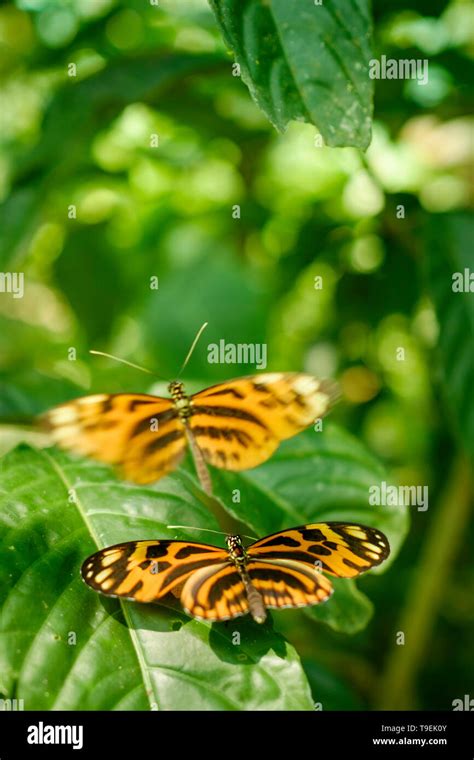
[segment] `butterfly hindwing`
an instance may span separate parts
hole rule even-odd
[[[254,467],[269,458],[281,441],[296,434],[329,411],[334,393],[333,386],[304,373],[267,373],[242,378],[217,385],[191,396],[192,414],[189,422],[191,430],[206,460],[214,466],[232,470],[240,470]]]
[[[138,483],[147,483],[158,479],[177,466],[184,455],[186,443],[184,427],[171,400],[144,394],[125,394],[103,394],[79,398],[56,407],[43,415],[42,422],[51,434],[53,441],[63,448],[92,457],[100,461],[119,466],[125,478]]]
[[[108,595],[126,598],[141,602],[152,602],[164,596],[182,584],[199,569],[212,567],[227,560],[229,554],[225,550],[205,544],[172,540],[149,540],[128,542],[111,546],[97,552],[84,561],[81,572],[86,583],[97,591]]]
[[[351,578],[381,563],[388,555],[390,550],[388,540],[381,531],[367,526],[337,522],[329,522],[306,525],[273,534],[257,541],[247,548],[250,557],[266,560],[292,560],[338,577]]]
[[[186,612],[196,618],[212,621],[224,621],[245,614],[249,611],[249,604],[243,580],[234,565],[227,562],[213,567],[205,567],[195,572],[185,583],[181,593],[181,601]]]
[[[246,567],[253,585],[261,595],[266,607],[273,608],[302,607],[317,604],[327,600],[333,592],[333,587],[329,580],[315,570],[300,562],[287,559],[283,560],[265,561],[251,560]]]

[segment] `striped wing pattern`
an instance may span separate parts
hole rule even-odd
[[[119,544],[106,548],[90,556],[84,563],[81,570],[82,576],[86,583],[96,590],[107,595],[125,598],[141,602],[152,602],[161,598],[182,584],[193,574],[202,568],[215,570],[215,566],[228,561],[228,551],[208,545],[184,541],[164,540],[150,540],[148,541],[136,541]]]
[[[248,555],[263,561],[284,560],[296,561],[304,566],[314,568],[337,577],[352,578],[379,564],[386,559],[390,551],[388,540],[381,531],[367,526],[335,522],[310,524],[276,533],[259,540],[248,547]]]
[[[272,534],[250,545],[247,550],[247,561],[243,571],[232,562],[228,551],[210,545],[184,541],[138,541],[120,544],[101,550],[87,559],[82,566],[83,579],[93,588],[105,594],[145,602],[157,601],[170,592],[179,593],[185,611],[196,618],[216,622],[234,618],[249,612],[249,585],[260,594],[266,608],[304,607],[326,601],[333,592],[332,584],[321,572],[321,559],[323,571],[339,577],[353,577],[381,563],[390,553],[388,541],[380,531],[361,525],[332,522],[306,525]]]
[[[238,571],[233,564],[227,562],[215,567],[206,567],[199,570],[190,577],[185,583],[181,593],[181,602],[186,612],[196,618],[215,622],[228,620],[246,614],[249,610],[249,604],[244,583]]]
[[[314,605],[326,601],[333,592],[333,587],[329,580],[312,568],[308,568],[296,561],[282,561],[276,560],[272,562],[253,560],[248,563],[247,569],[253,585],[262,596],[266,607],[275,609],[304,607]]]
[[[334,386],[304,373],[267,373],[242,378],[211,387],[191,397],[192,413],[190,420],[191,430],[206,460],[214,466],[230,470],[241,470],[255,467],[270,457],[281,441],[298,433],[327,412],[334,398]]]
[[[185,429],[171,400],[144,394],[124,394],[109,395],[103,394],[79,398],[51,409],[42,418],[43,425],[50,433],[54,442],[63,448],[85,455],[110,464],[118,465],[125,478],[137,483],[147,483],[155,481],[176,467],[184,456],[186,444]]]
[[[193,437],[205,460],[216,467],[232,470],[240,470],[254,467],[266,460],[276,449],[280,441],[301,431],[329,409],[332,396],[330,386],[302,373],[276,373],[251,376],[215,386],[189,397],[189,416],[184,418],[173,400],[145,394],[101,394],[79,398],[53,408],[41,417],[43,425],[51,435],[53,441],[61,447],[118,467],[125,478],[143,484],[157,480],[178,466],[184,455],[189,436]]]

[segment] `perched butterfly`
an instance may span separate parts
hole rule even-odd
[[[267,617],[266,608],[304,607],[324,602],[333,592],[332,583],[321,573],[328,573],[336,577],[351,578],[381,563],[390,554],[388,539],[379,530],[356,524],[330,522],[305,525],[269,535],[244,548],[240,536],[226,536],[227,550],[205,544],[178,540],[149,540],[128,542],[106,548],[90,556],[82,566],[82,577],[92,588],[104,594],[142,602],[155,602],[170,592],[179,592],[182,605],[189,615],[208,621],[222,621],[250,613],[256,622],[263,623]]]
[[[176,467],[183,457],[188,442],[194,455],[201,479],[205,478],[205,462],[229,470],[241,470],[255,467],[270,457],[281,441],[298,433],[328,411],[334,398],[334,385],[302,373],[267,373],[240,378],[216,385],[190,396],[186,395],[182,382],[176,380],[169,385],[170,399],[144,394],[123,393],[112,395],[101,394],[79,398],[51,409],[42,418],[43,425],[51,433],[53,441],[62,447],[120,467],[124,477],[137,483],[147,483],[158,479]]]

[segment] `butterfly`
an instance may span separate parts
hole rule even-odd
[[[64,448],[120,467],[125,479],[142,484],[157,480],[178,466],[189,443],[200,473],[206,468],[203,462],[229,470],[241,470],[255,467],[269,458],[281,441],[296,434],[327,413],[335,398],[334,384],[303,373],[268,373],[239,378],[213,386],[190,396],[186,395],[182,381],[174,381],[169,384],[171,399],[139,393],[100,394],[79,398],[53,408],[42,416],[42,425],[51,435],[54,442]]]
[[[337,522],[304,525],[268,535],[245,548],[239,535],[226,536],[227,549],[190,541],[170,540],[149,540],[126,542],[102,549],[85,560],[81,569],[83,580],[95,590],[106,595],[142,602],[156,602],[171,592],[179,592],[181,602],[186,613],[198,619],[216,622],[223,621],[249,613],[257,623],[263,623],[267,616],[267,608],[305,607],[326,601],[333,592],[333,586],[323,573],[343,578],[352,578],[379,564],[386,559],[390,551],[388,540],[380,530],[361,525]]]

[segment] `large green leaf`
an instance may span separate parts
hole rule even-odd
[[[373,83],[369,76],[369,62],[371,58],[371,23],[368,0],[326,0],[320,5],[310,0],[210,0],[225,39],[241,68],[241,74],[256,102],[278,129],[283,130],[292,118],[315,123],[329,146],[354,146],[366,149],[370,141],[373,88]]]
[[[0,538],[2,542],[0,565],[0,693],[23,699],[25,709],[260,709],[285,710],[313,708],[309,688],[295,651],[269,624],[259,626],[246,617],[227,624],[211,626],[185,617],[177,603],[157,606],[135,605],[99,597],[82,583],[78,572],[83,559],[98,546],[134,539],[180,535],[166,529],[168,524],[217,527],[186,472],[160,481],[159,489],[139,488],[115,480],[108,468],[55,452],[39,451],[22,446],[0,460]]]
[[[474,273],[474,257],[472,251],[474,235],[474,224],[472,218],[460,214],[441,217],[434,223],[426,260],[430,293],[433,299],[439,322],[439,356],[442,370],[444,395],[448,407],[453,415],[454,424],[467,451],[474,457],[474,293],[469,288],[469,275]]]

